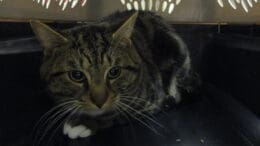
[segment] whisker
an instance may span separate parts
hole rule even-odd
[[[118,107],[121,107],[122,109],[123,110],[130,116],[138,121],[152,131],[157,134],[160,135],[160,133],[153,127],[149,125],[137,117],[133,115],[129,112],[125,106],[126,109],[124,109],[124,106],[118,103]]]
[[[142,108],[144,106],[140,103],[136,103],[136,101],[134,104],[139,107]],[[148,112],[147,114],[149,114],[149,116],[153,117],[155,120],[156,118],[153,114]],[[129,101],[131,99],[122,99],[122,101]],[[146,109],[142,110],[145,111],[145,110]],[[143,111],[138,111],[141,112]],[[151,102],[151,104],[152,104],[152,103]],[[160,110],[160,109],[159,108],[159,110]]]
[[[73,103],[71,102],[66,102],[61,104],[60,104],[56,106],[51,109],[40,118],[36,124],[33,129],[32,134],[35,133],[35,137],[34,135],[33,137],[37,138],[39,134],[39,130],[43,128],[38,127],[41,125],[42,125],[41,127],[47,124],[49,120],[53,118],[62,111],[63,111],[64,108],[68,107],[70,103]],[[58,111],[52,115],[52,116],[48,118],[48,116],[54,112],[56,111],[54,110],[58,110]],[[59,110],[58,109],[60,108],[63,108]],[[42,123],[43,122],[45,123]]]
[[[129,117],[124,113],[124,111],[120,109],[117,105],[116,103],[115,106],[116,104],[115,109],[120,113],[118,114],[122,114],[122,117],[123,115],[130,124],[131,119],[130,121]]]
[[[70,101],[63,103],[59,104],[56,106],[52,108],[48,111],[42,116],[41,117],[36,124],[34,128],[34,131],[43,119],[44,121],[44,117],[45,118],[50,114],[59,108],[62,108],[60,107],[65,106],[73,102],[74,101]]]
[[[156,124],[162,128],[164,128],[164,126],[162,125],[154,119],[147,115],[139,111],[138,111],[130,106],[122,102],[119,102],[125,106],[125,107],[129,107],[128,108],[141,116],[145,117],[146,118]]]
[[[145,99],[134,96],[133,97],[129,96],[119,96],[124,98],[121,99],[137,100],[140,101],[147,103],[148,102],[150,102]],[[158,106],[158,107],[160,106],[156,105],[154,106]],[[152,103],[151,102],[151,104],[152,104]]]
[[[51,129],[51,127],[52,129],[54,125],[61,119],[69,112],[76,107],[72,105],[73,106],[68,106],[68,107],[62,110],[63,111],[56,115],[56,118],[52,121],[50,125],[48,125],[44,131],[44,132],[40,138],[37,144],[37,145],[41,145],[40,144],[44,138],[44,136],[45,138],[47,134]]]
[[[138,101],[143,102],[145,102],[146,104],[147,100],[141,98],[137,98],[139,97],[133,99],[133,97],[127,96],[123,95],[125,96],[121,96],[121,97],[125,97],[120,99],[121,100],[129,101],[132,100],[133,101],[134,100],[138,102]],[[155,106],[155,108],[161,112],[166,116],[169,116],[169,114],[159,106],[154,103],[149,102],[149,103],[151,106]],[[140,107],[142,107],[141,103],[137,103],[135,102],[134,104]],[[155,117],[153,115],[149,113],[150,116]]]
[[[60,124],[56,127],[49,139],[47,143],[47,146],[49,146],[50,143],[54,137],[61,126],[65,124],[64,123],[76,113],[80,108],[79,106],[75,106],[71,111],[70,109],[71,113],[69,115],[64,118],[64,120],[62,120]]]
[[[71,101],[76,102],[75,99],[76,98],[67,98],[65,99],[59,100],[58,103],[62,103],[69,102]]]
[[[147,103],[149,101],[144,100],[146,99],[139,98],[135,98],[133,99],[133,97],[127,96],[122,96],[120,97],[125,97],[120,99],[120,100],[124,100],[131,101],[132,99],[132,101],[138,101]],[[155,108],[162,112],[163,114],[167,115],[169,114],[165,111],[159,106],[154,103],[149,102],[149,104],[152,104],[150,105],[155,106]],[[136,105],[138,104],[135,102]],[[139,104],[138,105],[140,105],[141,108],[141,105]]]
[[[67,106],[65,107],[64,107],[55,113],[50,117],[45,120],[43,124],[42,122],[41,126],[40,124],[37,129],[38,129],[36,132],[35,137],[35,141],[39,136],[41,131],[44,127],[44,126],[48,124],[50,120],[54,118],[65,111],[66,109],[70,107],[71,106]],[[47,127],[48,129],[48,126]]]
[[[120,107],[117,107],[117,104],[115,104],[116,106],[115,107],[117,111],[121,114],[123,115],[121,116],[124,116],[126,120],[127,120],[131,127],[132,136],[135,137],[135,130],[133,125],[130,119],[126,113],[122,110],[121,111]]]

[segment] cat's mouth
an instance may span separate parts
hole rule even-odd
[[[107,110],[103,109],[93,109],[91,110],[85,110],[85,114],[89,115],[90,116],[101,116],[107,112]]]
[[[116,104],[115,104],[118,99],[119,99],[118,96],[116,96],[114,97],[108,98],[106,102],[104,102],[103,106],[99,107],[88,98],[87,97],[86,101],[77,101],[77,104],[80,109],[78,112],[79,114],[88,116],[89,117],[94,117],[94,118],[98,117],[102,117],[107,116],[116,115]]]
[[[115,116],[116,114],[115,110],[112,108],[101,109],[95,108],[96,109],[83,108],[83,111],[82,109],[81,114],[83,114],[87,116],[94,117],[102,117],[111,116]]]

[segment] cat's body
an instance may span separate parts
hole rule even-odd
[[[152,13],[148,12],[140,12],[139,17],[135,25],[135,30],[132,38],[136,44],[136,45],[141,46],[136,50],[142,57],[145,61],[149,69],[150,74],[155,75],[154,79],[160,82],[162,82],[163,90],[168,94],[175,98],[176,102],[180,102],[181,98],[177,86],[181,86],[182,82],[178,82],[177,75],[178,78],[189,77],[189,73],[191,70],[191,62],[188,48],[181,38],[178,35],[173,28],[160,17]],[[118,12],[102,20],[101,22],[107,23],[117,26],[114,28],[119,28],[125,20],[131,16],[131,12],[124,12],[122,13]],[[157,75],[153,74],[156,72],[152,69],[158,70]]]
[[[63,31],[59,33],[55,32],[46,26],[37,22],[32,22],[33,28],[44,48],[44,60],[41,69],[41,75],[48,85],[48,89],[58,102],[67,98],[71,100],[73,105],[66,119],[66,123],[72,124],[64,128],[66,134],[68,134],[68,129],[74,126],[83,125],[92,131],[111,126],[115,120],[123,114],[127,115],[131,118],[140,117],[140,113],[146,113],[153,114],[160,110],[164,102],[170,98],[175,99],[177,103],[181,101],[181,93],[189,84],[191,69],[189,52],[184,42],[178,36],[169,24],[168,24],[161,18],[149,12],[142,12],[136,13],[132,11],[130,12],[118,12],[92,24],[84,25]],[[79,134],[75,137],[85,137]],[[70,103],[65,106],[70,106]]]

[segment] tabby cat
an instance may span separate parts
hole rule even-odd
[[[117,12],[94,23],[81,25],[67,30],[57,31],[38,21],[32,21],[31,25],[38,39],[43,47],[44,57],[41,69],[41,77],[47,83],[48,91],[59,104],[55,109],[61,109],[54,114],[63,116],[63,133],[72,139],[87,137],[101,129],[111,127],[119,119],[125,115],[133,119],[144,119],[148,118],[147,114],[154,114],[159,112],[166,100],[173,99],[177,102],[181,102],[181,90],[186,90],[190,77],[191,68],[189,52],[184,42],[176,33],[170,25],[165,22],[162,18],[150,12],[137,11],[127,11],[123,12]]]

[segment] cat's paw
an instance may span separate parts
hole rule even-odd
[[[86,126],[82,125],[73,126],[66,122],[63,127],[63,134],[68,136],[70,139],[85,138],[91,135],[92,133],[92,131],[88,128]]]

